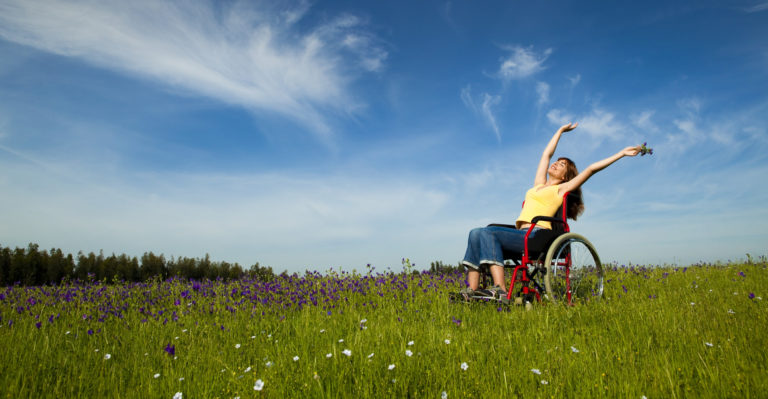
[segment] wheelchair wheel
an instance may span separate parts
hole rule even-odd
[[[549,248],[545,261],[546,271],[544,278],[547,296],[551,301],[571,304],[577,302],[582,302],[602,297],[603,291],[603,282],[604,272],[597,253],[592,244],[583,236],[573,233],[567,233],[558,237]]]

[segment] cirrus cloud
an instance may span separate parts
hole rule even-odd
[[[553,51],[550,47],[542,52],[538,53],[531,47],[526,48],[519,46],[509,46],[504,49],[512,53],[507,57],[501,59],[501,64],[499,68],[498,75],[505,81],[527,78],[545,69],[543,64]]]
[[[300,30],[296,25],[310,9],[305,1],[292,6],[276,5],[266,2],[239,2],[224,5],[211,1],[192,2],[139,0],[135,1],[36,1],[10,0],[0,3],[0,38],[55,54],[79,59],[93,65],[159,83],[163,86],[245,108],[249,111],[275,113],[304,126],[323,141],[332,142],[333,130],[328,114],[345,115],[360,107],[350,92],[351,82],[356,73],[382,70],[387,53],[378,43],[374,35],[366,31],[364,21],[353,15],[340,15],[306,31]]]

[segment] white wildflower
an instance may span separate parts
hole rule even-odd
[[[261,391],[262,390],[264,386],[264,382],[260,379],[257,379],[254,386],[254,390],[259,391]]]
[[[393,370],[395,368],[395,364],[391,364],[388,366],[388,370]]]
[[[541,371],[538,369],[531,369],[531,372],[535,373],[533,374],[541,375]]]
[[[107,353],[108,354],[105,354],[104,358],[105,360],[109,360],[111,358],[111,354]]]
[[[178,392],[174,394],[173,399],[183,399],[183,395],[182,392]]]
[[[409,350],[406,350],[405,352],[406,356],[411,357],[413,354],[413,352]]]
[[[293,359],[293,361],[297,361],[299,360],[299,356],[294,356]]]
[[[462,362],[460,366],[462,370],[466,371],[468,368],[469,367],[467,363],[466,362]]]
[[[579,353],[579,350],[573,346],[571,346],[571,349],[573,353]]]
[[[351,350],[347,349],[346,349],[342,351],[343,354],[349,357],[353,354],[352,353]]]
[[[160,375],[161,374],[157,373],[152,376],[156,379],[160,377]]]

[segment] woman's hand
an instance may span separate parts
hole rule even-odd
[[[559,130],[562,134],[562,132],[567,132],[573,130],[578,126],[578,122],[576,123],[569,123],[560,127]]]
[[[620,152],[620,155],[633,157],[639,154],[641,150],[641,146],[637,145],[639,146],[631,146],[627,147]]]

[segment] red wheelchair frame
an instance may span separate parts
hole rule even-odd
[[[506,300],[510,302],[515,294],[517,303],[537,301],[541,303],[542,295],[547,294],[550,300],[573,304],[573,295],[571,281],[572,268],[579,268],[583,257],[597,272],[597,278],[591,294],[598,297],[602,295],[602,268],[596,250],[586,238],[571,232],[567,220],[567,210],[569,193],[564,193],[561,207],[554,217],[544,216],[534,217],[524,237],[524,250],[518,262],[520,253],[504,257],[514,265],[505,264],[505,269],[514,267]],[[533,230],[540,221],[546,221],[552,224],[552,230],[539,230],[534,239],[529,238]],[[492,224],[488,226],[515,227],[510,225]],[[580,264],[574,264],[573,252],[577,252],[578,259],[574,260]],[[521,287],[518,293],[514,291],[517,284]],[[541,283],[542,276],[544,280],[544,287]],[[488,276],[486,271],[485,280]]]

